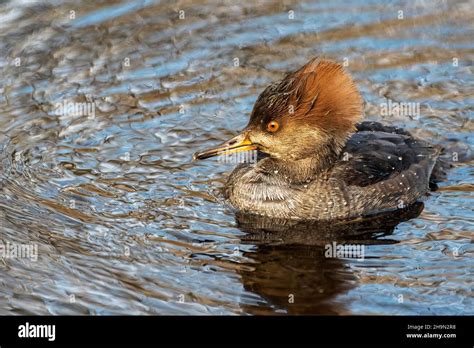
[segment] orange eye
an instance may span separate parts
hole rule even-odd
[[[276,121],[272,121],[267,124],[267,129],[268,131],[273,133],[277,131],[279,128],[279,123]]]

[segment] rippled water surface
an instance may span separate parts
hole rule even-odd
[[[474,2],[432,0],[382,3],[374,1],[262,2],[256,4],[180,2],[176,4],[149,1],[49,2],[11,1],[0,6],[0,238],[4,243],[37,245],[39,258],[4,258],[0,260],[0,314],[269,314],[273,313],[374,314],[474,314],[473,297],[473,163],[465,155],[474,142],[473,108]],[[334,227],[318,226],[283,234],[259,232],[256,222],[237,223],[234,212],[223,203],[218,190],[234,165],[211,160],[194,162],[191,155],[198,149],[224,141],[245,125],[254,101],[265,86],[317,55],[347,63],[364,96],[366,118],[405,127],[417,136],[449,148],[452,167],[445,182],[426,201],[422,214],[393,228],[371,228],[372,236],[359,240],[365,247],[365,260],[324,258],[324,245],[334,238]],[[387,100],[422,103],[420,117],[380,116],[380,104]],[[69,102],[94,104],[94,113],[57,113],[59,106]]]

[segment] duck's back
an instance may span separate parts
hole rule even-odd
[[[431,176],[438,157],[440,149],[425,142],[414,138],[407,132],[401,129],[384,125],[374,122],[363,122],[357,126],[357,131],[349,140],[343,151],[341,158],[328,173],[331,181],[342,182],[346,186],[343,199],[348,200],[342,204],[347,205],[351,215],[362,215],[373,214],[390,209],[402,208],[412,204],[421,199],[426,195],[430,188],[430,180],[433,185],[436,178]]]

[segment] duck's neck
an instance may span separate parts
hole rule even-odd
[[[299,184],[311,181],[333,165],[333,164],[340,156],[340,151],[333,151],[329,150],[327,151],[322,151],[306,158],[294,160],[290,159],[273,158],[269,157],[262,160],[259,166],[271,175],[276,175],[283,178],[287,181],[291,183]]]

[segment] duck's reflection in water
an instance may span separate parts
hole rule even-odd
[[[356,245],[367,253],[367,245],[382,244],[392,244],[397,242],[388,238],[380,239],[380,237],[389,235],[399,223],[418,216],[423,208],[423,203],[417,203],[409,207],[395,212],[348,221],[316,222],[298,222],[238,214],[236,217],[239,228],[246,233],[241,242],[252,244],[256,247],[252,252],[246,252],[245,256],[252,259],[252,271],[239,271],[245,289],[258,295],[267,302],[263,310],[261,305],[242,304],[246,313],[257,314],[282,313],[291,314],[342,314],[346,312],[344,305],[335,300],[336,296],[347,291],[356,285],[356,279],[349,268],[347,259],[327,256],[329,245]]]

